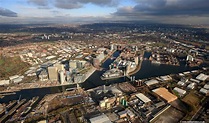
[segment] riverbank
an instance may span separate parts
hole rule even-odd
[[[137,65],[135,70],[127,74],[130,76],[136,74],[141,68],[144,57],[143,57],[145,52],[144,50],[141,57],[140,55],[140,59],[138,65]]]

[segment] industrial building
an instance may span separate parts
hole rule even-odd
[[[208,78],[209,78],[209,76],[202,73],[200,74],[196,77],[197,80],[204,81]]]
[[[151,102],[151,100],[143,94],[142,93],[138,93],[137,95],[136,93],[136,97],[142,101],[142,102],[146,104],[150,102]]]
[[[10,84],[10,80],[0,80],[0,87],[2,85],[6,85]]]
[[[171,93],[165,88],[159,88],[152,90],[152,91],[165,100],[169,103],[176,100],[177,98],[177,96],[176,96]]]
[[[57,67],[48,67],[48,71],[49,79],[52,81],[58,81],[58,72]]]
[[[96,117],[89,119],[90,121],[90,123],[112,123],[108,117],[104,114],[103,114],[101,115],[100,115]]]
[[[154,79],[151,80],[145,81],[144,83],[148,86],[155,85],[153,84],[158,84],[160,82]]]
[[[177,87],[176,86],[173,90],[177,92],[182,96],[186,94],[186,91]]]

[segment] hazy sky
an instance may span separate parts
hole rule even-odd
[[[43,23],[41,22],[58,23],[83,22],[88,21],[96,22],[103,21],[129,21],[133,20],[135,21],[139,20],[167,23],[193,24],[209,24],[209,0],[0,0],[0,23]]]

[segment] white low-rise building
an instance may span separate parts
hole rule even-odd
[[[137,95],[136,93],[136,97],[145,103],[151,102],[151,100],[143,94],[142,93],[138,93]]]
[[[201,88],[199,92],[205,94],[205,95],[209,94],[209,90],[205,89],[206,88]]]
[[[176,86],[173,90],[177,92],[181,95],[185,95],[186,93],[186,91],[177,87]]]
[[[158,84],[160,82],[154,79],[151,80],[145,81],[144,83],[148,86],[155,85],[153,84]]]
[[[108,117],[104,114],[101,115],[90,119],[89,119],[91,123],[112,123]]]
[[[194,89],[196,84],[197,83],[191,83],[186,87],[189,89]]]
[[[10,80],[0,80],[0,87],[2,85],[6,85],[10,84]]]
[[[208,83],[204,85],[204,88],[208,90],[209,90],[209,83]]]
[[[185,83],[181,81],[180,80],[177,84],[177,85],[184,86],[185,86]]]
[[[205,81],[209,76],[205,74],[202,73],[200,74],[195,78],[198,80]]]

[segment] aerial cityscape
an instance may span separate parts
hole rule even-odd
[[[10,0],[6,1],[0,0],[0,123],[177,123],[192,122],[209,123],[209,2],[205,0],[99,0]]]

